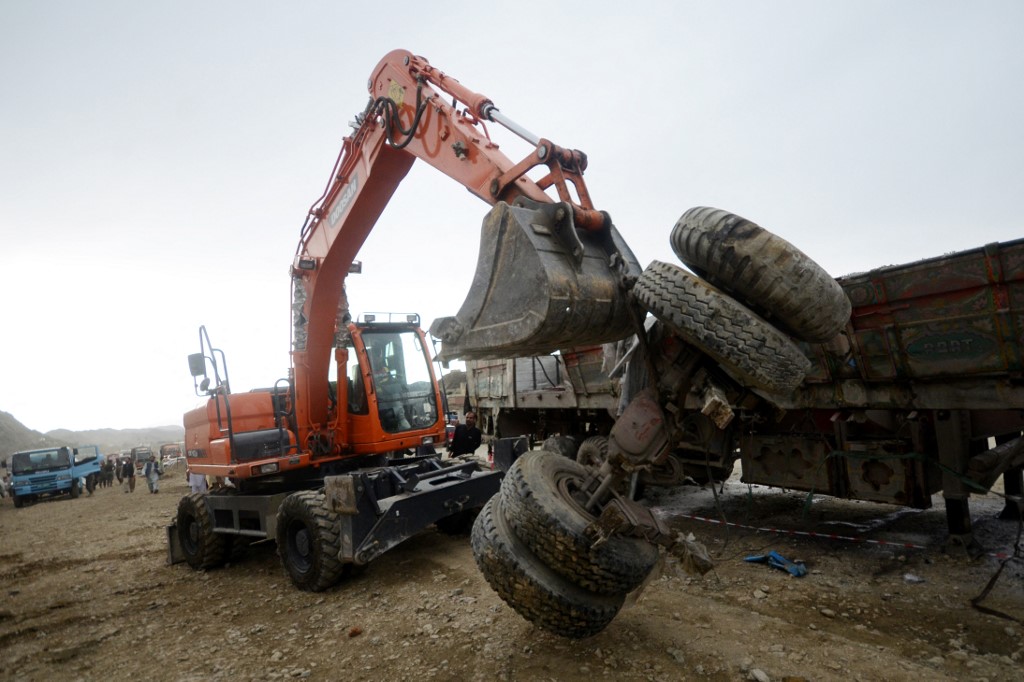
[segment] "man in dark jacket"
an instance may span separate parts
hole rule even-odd
[[[475,426],[476,422],[476,415],[471,410],[465,414],[465,424],[460,424],[456,426],[452,439],[448,446],[448,450],[451,456],[457,456],[465,454],[473,454],[481,444],[482,436],[480,430]]]
[[[125,493],[133,492],[135,487],[135,467],[134,463],[130,458],[126,458],[123,463],[121,469],[121,478],[123,481],[123,485]]]

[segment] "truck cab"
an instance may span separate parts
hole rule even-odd
[[[102,460],[94,446],[74,448],[63,446],[16,452],[11,456],[12,496],[15,507],[22,507],[26,501],[31,501],[44,497],[68,494],[72,498],[77,498],[84,487],[89,487],[89,481],[96,482]]]

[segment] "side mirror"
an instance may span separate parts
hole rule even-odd
[[[191,376],[195,377],[206,376],[206,365],[205,356],[201,353],[197,353],[188,355],[188,360]]]

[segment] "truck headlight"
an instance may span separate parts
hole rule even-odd
[[[56,480],[67,480],[71,478],[71,476],[70,472],[61,472],[56,475]]]

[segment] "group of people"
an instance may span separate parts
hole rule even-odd
[[[99,482],[101,487],[112,487],[114,477],[125,493],[133,493],[136,486],[136,464],[131,458],[124,458],[116,462],[109,458],[101,469]],[[144,465],[143,470],[143,475],[150,493],[159,493],[159,480],[163,470],[155,455],[151,455]]]

